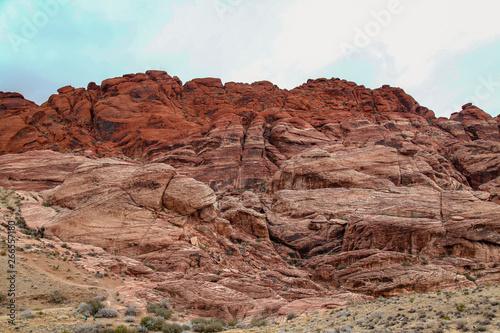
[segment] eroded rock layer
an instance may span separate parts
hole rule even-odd
[[[0,93],[0,186],[34,193],[45,202],[22,204],[21,210],[28,227],[53,240],[93,246],[109,257],[98,265],[117,274],[135,275],[147,288],[200,315],[238,318],[318,310],[373,296],[387,296],[500,282],[500,120],[469,104],[449,118],[435,118],[434,113],[397,88],[386,86],[373,90],[340,79],[316,79],[287,92],[268,82],[223,84],[217,79],[196,79],[185,84],[164,72],[151,71],[89,84],[88,89],[63,87],[40,107],[15,93]]]

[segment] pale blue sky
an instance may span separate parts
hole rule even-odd
[[[373,88],[386,84],[401,87],[421,104],[430,108],[440,117],[460,110],[461,105],[471,101],[495,117],[500,113],[500,26],[498,22],[497,2],[492,0],[465,1],[393,0],[149,0],[0,0],[0,91],[16,91],[40,104],[61,86],[85,87],[91,80],[98,83],[107,78],[159,68],[180,77],[183,82],[199,77],[219,77],[224,81],[250,82],[268,79],[282,88],[291,89],[310,78],[339,77]]]

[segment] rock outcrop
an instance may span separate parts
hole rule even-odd
[[[138,293],[147,300],[146,289],[202,316],[249,318],[266,314],[283,314],[342,306],[347,301],[500,282],[500,120],[469,104],[449,118],[438,118],[401,89],[387,86],[372,90],[341,79],[316,79],[287,92],[268,82],[222,84],[217,78],[197,79],[184,83],[164,72],[150,71],[111,79],[83,88],[63,87],[40,107],[16,93],[0,93],[0,186],[30,193],[33,199],[20,205],[27,227],[55,241],[70,242],[106,257],[92,267],[136,277],[143,287]]]

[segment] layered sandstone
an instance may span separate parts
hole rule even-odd
[[[344,80],[316,79],[287,92],[268,82],[222,84],[217,78],[197,79],[184,83],[164,72],[152,71],[107,80],[84,88],[63,87],[40,107],[15,93],[0,93],[0,186],[30,192],[34,199],[20,206],[28,227],[41,231],[45,238],[90,247],[108,258],[95,263],[96,268],[138,277],[144,289],[132,291],[147,298],[147,288],[202,316],[246,317],[332,307],[373,296],[385,296],[500,282],[500,173],[499,120],[470,104],[448,118],[438,118],[401,89],[387,86],[372,90]]]

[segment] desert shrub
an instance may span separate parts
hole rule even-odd
[[[101,303],[101,301],[94,299],[93,299],[88,302],[88,303],[91,307],[90,315],[95,315],[99,310],[104,308],[104,304]]]
[[[115,330],[111,328],[105,328],[105,329],[100,331],[100,333],[115,333]]]
[[[79,304],[77,308],[77,312],[84,315],[90,315],[92,310],[92,308],[88,303],[84,302],[83,302]]]
[[[101,309],[105,307],[101,302],[101,301],[94,299],[93,299],[89,301],[85,304],[88,304],[90,308],[89,307],[90,311],[87,313],[83,313],[89,315],[94,315]]]
[[[0,303],[4,302],[7,298],[6,294],[2,293],[0,293]]]
[[[172,310],[163,308],[158,308],[156,311],[157,316],[159,316],[165,319],[169,319],[172,315]]]
[[[96,312],[94,316],[97,318],[113,318],[118,316],[118,312],[116,310],[108,308],[101,308]]]
[[[103,325],[99,324],[92,324],[88,325],[78,325],[74,328],[74,332],[77,333],[100,333],[100,331],[104,328]]]
[[[81,314],[89,316],[92,315],[93,308],[89,303],[83,302],[82,303],[81,302],[77,308],[77,312]]]
[[[147,316],[142,318],[140,324],[147,328],[148,330],[157,331],[161,330],[165,323],[165,320],[161,317],[158,316],[152,317]]]
[[[20,228],[26,228],[26,223],[24,219],[22,218],[16,218],[16,225]]]
[[[289,313],[287,316],[287,320],[292,320],[298,316],[293,312]]]
[[[97,301],[102,302],[106,300],[106,297],[102,295],[97,295],[99,296],[95,296],[93,299]]]
[[[130,322],[128,323],[133,322],[135,321],[135,317],[131,316],[126,316],[125,318],[125,322]]]
[[[195,332],[210,333],[219,332],[223,330],[226,324],[222,319],[216,319],[218,318],[213,319],[197,318],[190,321],[193,325],[193,329]]]
[[[6,250],[4,249],[3,248],[0,252],[0,256],[6,256],[7,254]]]
[[[60,294],[61,293],[57,290],[56,290],[49,294],[48,301],[51,303],[58,304],[64,302],[66,299],[66,297]]]
[[[250,326],[253,327],[261,327],[266,326],[268,325],[268,321],[265,319],[255,319],[251,321]]]
[[[127,328],[123,325],[119,325],[121,326],[116,327],[114,331],[114,333],[128,333],[128,332]]]
[[[166,298],[162,299],[162,300],[158,302],[158,305],[163,308],[167,308],[166,309],[170,308],[170,302],[169,298]]]
[[[165,323],[162,327],[161,331],[164,333],[180,333],[184,330],[183,329],[179,324],[175,323]]]
[[[141,325],[137,325],[139,326],[136,326],[136,329],[138,333],[147,333],[148,331],[148,330],[145,326]]]
[[[152,319],[154,317],[148,316],[144,316],[146,317],[142,317],[140,322],[140,326],[141,325],[146,327],[146,323]]]
[[[228,327],[229,326],[230,327],[234,327],[238,324],[238,320],[235,318],[233,318],[231,319],[227,322]]]
[[[464,311],[465,307],[465,304],[463,303],[457,303],[456,306],[457,311],[461,312]]]
[[[156,303],[147,303],[146,310],[147,308],[147,312],[152,313],[156,313],[156,311],[161,307]]]
[[[51,204],[47,202],[43,202],[42,205],[42,206],[47,207],[51,207]]]
[[[124,314],[128,316],[134,316],[138,315],[139,311],[137,309],[135,305],[131,304],[130,304],[126,306],[126,309]]]
[[[208,322],[210,320],[208,319],[199,317],[197,318],[196,318],[192,320],[191,321],[192,324],[204,324]]]

